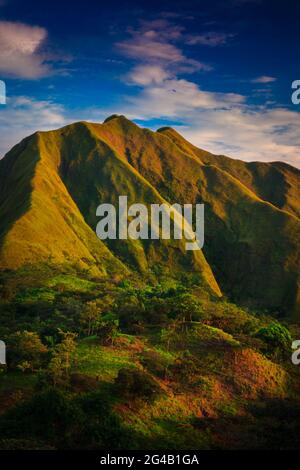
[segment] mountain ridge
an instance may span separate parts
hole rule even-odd
[[[0,214],[4,225],[10,227],[9,215],[10,207],[19,207],[8,186],[16,184],[13,173],[26,180],[24,193],[19,195],[19,201],[27,197],[33,183],[32,195],[44,208],[44,215],[50,207],[64,229],[67,242],[62,241],[56,232],[55,244],[62,260],[70,242],[78,246],[78,251],[70,249],[70,254],[87,268],[103,276],[112,265],[117,272],[124,273],[137,270],[145,275],[158,267],[171,275],[197,272],[204,283],[215,295],[220,295],[220,289],[235,300],[251,307],[267,309],[298,318],[300,301],[299,260],[300,221],[298,215],[300,208],[300,198],[297,184],[300,172],[280,164],[249,163],[211,154],[192,145],[173,129],[164,127],[155,132],[138,126],[122,116],[110,116],[101,124],[82,121],[51,131],[35,133],[13,148],[0,163],[0,182],[8,176],[8,182],[0,193]],[[175,241],[157,243],[137,241],[101,243],[95,236],[96,208],[102,202],[115,202],[119,194],[129,194],[129,202],[194,204],[204,202],[206,209],[205,243],[202,253],[187,254]],[[16,222],[17,226],[2,230],[0,260],[1,267],[18,267],[9,261],[20,242],[34,251],[34,246],[40,235],[36,232],[31,242],[28,231],[20,230],[20,217]],[[40,243],[42,253],[55,242],[49,235]],[[26,224],[34,225],[40,217],[36,203],[33,220],[21,219]],[[30,166],[37,157],[38,178],[30,176]],[[30,261],[30,256],[19,256],[19,260]],[[51,226],[50,220],[44,220],[43,228]],[[69,215],[61,215],[61,203]],[[23,173],[20,158],[26,163]],[[83,246],[77,238],[79,232]],[[53,197],[59,200],[53,205]],[[37,139],[36,146],[31,142]],[[29,211],[32,217],[32,206]]]

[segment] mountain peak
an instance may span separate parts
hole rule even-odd
[[[104,124],[114,119],[119,119],[121,118],[126,119],[126,117],[124,115],[112,114],[103,121]]]
[[[162,127],[158,129],[157,128],[157,132],[173,131],[175,130],[171,127],[169,126],[164,126]]]

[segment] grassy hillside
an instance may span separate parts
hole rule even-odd
[[[300,216],[300,170],[282,162],[275,161],[270,163],[260,162],[245,162],[241,160],[233,159],[223,155],[215,155],[196,147],[187,141],[178,133],[173,129],[169,127],[158,129],[158,132],[169,137],[183,151],[198,158],[202,163],[214,165],[226,171],[243,183],[247,187],[257,194],[260,198],[269,202],[281,209],[283,209],[298,217]]]
[[[0,198],[1,241],[0,262],[1,268],[17,268],[25,264],[32,264],[44,261],[55,264],[62,264],[67,263],[77,265],[79,269],[90,271],[95,275],[105,275],[108,267],[110,271],[125,273],[126,269],[97,238],[95,234],[85,222],[83,217],[68,192],[58,174],[55,158],[58,156],[54,153],[49,156],[45,145],[38,132],[14,148],[0,163],[0,172],[3,183]]]
[[[156,133],[140,128],[121,116],[110,119],[102,125],[90,124],[99,138],[103,139],[153,185],[168,202],[190,203],[204,202],[206,208],[204,253],[222,289],[234,299],[255,307],[266,308],[288,315],[299,316],[299,272],[300,220],[292,213],[282,209],[262,198],[259,192],[255,194],[254,187],[246,184],[232,172],[224,170],[218,163],[218,157],[211,156],[208,162],[209,153],[194,148],[173,131],[165,130]],[[295,197],[294,206],[289,194],[297,194],[300,185],[294,184],[286,196],[295,209],[300,200]],[[277,194],[285,192],[285,184],[281,185],[275,180],[272,188],[278,188]],[[240,162],[236,162],[235,174],[239,174]],[[235,160],[225,159],[231,162],[231,166],[235,168]],[[291,173],[297,178],[298,173],[292,169]],[[267,188],[269,184],[261,182],[261,186]]]
[[[96,236],[95,231],[97,222],[96,209],[101,202],[117,203],[119,195],[128,195],[128,203],[141,202],[147,204],[166,202],[149,182],[93,132],[93,128],[85,123],[78,123],[57,131],[39,133],[28,139],[28,145],[24,150],[14,149],[16,162],[10,173],[6,170],[7,162],[11,160],[11,154],[7,155],[3,161],[3,176],[6,180],[6,190],[2,193],[3,215],[2,219],[3,227],[1,258],[1,267],[15,268],[30,263],[45,261],[55,264],[72,263],[97,275],[116,274],[123,275],[133,269],[137,270],[154,279],[159,275],[171,276],[192,274],[199,276],[199,282],[203,282],[212,293],[220,296],[220,290],[209,266],[201,252],[185,251],[184,240],[158,240],[153,242],[140,240],[112,241],[105,246]],[[12,181],[20,171],[24,185],[18,185],[19,190],[24,192],[19,197],[13,196],[16,205],[22,203],[20,218],[10,200]],[[9,217],[12,212],[16,220],[9,223]]]
[[[74,262],[86,269],[94,270],[95,274],[105,274],[108,269],[120,273],[136,270],[152,280],[162,276],[198,275],[200,281],[212,292],[220,296],[220,288],[232,299],[254,308],[263,308],[278,314],[298,318],[300,297],[299,280],[300,221],[297,215],[299,200],[299,171],[282,164],[250,164],[220,156],[214,156],[191,145],[172,129],[163,128],[156,132],[141,128],[122,116],[113,116],[101,124],[81,122],[54,131],[38,133],[19,144],[1,162],[0,174],[5,181],[1,195],[1,264],[5,267],[14,267],[38,261]],[[119,195],[127,195],[129,204],[140,201],[148,206],[152,203],[205,203],[205,237],[204,252],[186,252],[182,241],[163,240],[155,241],[142,240],[108,241],[105,245],[96,238],[95,229],[97,223],[96,208],[102,202],[117,202]],[[17,184],[17,193],[10,189]]]

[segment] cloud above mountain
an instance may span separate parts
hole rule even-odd
[[[166,19],[149,22],[142,22],[139,29],[128,29],[129,38],[117,44],[119,51],[124,55],[134,60],[132,67],[123,78],[127,84],[138,86],[138,92],[124,97],[124,103],[119,111],[133,118],[142,120],[161,119],[175,120],[183,124],[177,129],[195,144],[212,152],[226,154],[246,160],[281,160],[299,167],[300,163],[300,132],[299,113],[280,106],[274,107],[274,102],[270,107],[270,97],[272,97],[272,84],[278,79],[268,75],[261,75],[249,81],[254,84],[265,85],[269,88],[253,90],[253,97],[259,92],[266,97],[265,105],[257,105],[250,101],[249,96],[233,92],[214,92],[203,89],[199,84],[201,78],[196,81],[188,80],[185,76],[187,72],[194,74],[208,72],[213,68],[209,65],[187,57],[182,48],[184,44],[212,47],[222,46],[228,41],[234,39],[234,34],[216,33],[204,33],[200,35],[191,35],[186,33],[185,29]]]
[[[289,77],[296,78],[282,51],[286,46],[277,45],[278,60],[283,64],[278,70],[269,59],[275,46],[265,31],[247,22],[241,11],[260,10],[260,2],[232,0],[232,3],[243,3],[243,7],[228,19],[204,7],[201,11],[187,9],[162,12],[139,9],[124,15],[124,11],[116,12],[116,22],[103,21],[100,27],[92,14],[84,24],[75,8],[67,14],[74,19],[68,22],[63,14],[54,21],[54,13],[41,22],[39,16],[31,17],[32,25],[25,13],[16,21],[12,8],[1,7],[7,21],[0,21],[0,79],[5,80],[7,87],[7,106],[1,107],[0,126],[1,134],[0,155],[6,151],[22,137],[39,129],[55,127],[77,120],[99,121],[112,113],[123,114],[153,128],[176,123],[179,131],[196,144],[213,152],[226,154],[246,160],[283,160],[299,167],[299,107],[293,106],[289,98]],[[289,27],[280,37],[288,42],[289,31],[296,31],[290,17]],[[72,69],[62,63],[72,57]],[[100,5],[97,12],[102,15]],[[263,24],[268,24],[269,16]]]
[[[0,72],[2,76],[17,77],[32,79],[33,78],[39,78],[48,75],[50,71],[49,67],[45,62],[46,56],[41,52],[41,48],[47,37],[47,31],[43,28],[36,26],[31,26],[21,23],[4,21],[0,21]]]
[[[29,25],[24,23],[7,21],[0,21],[0,73],[2,78],[10,78],[37,79],[50,76],[61,72],[61,70],[53,67],[53,63],[64,61],[69,62],[70,56],[60,56],[51,52],[47,46],[48,31],[44,27]]]
[[[9,96],[7,106],[1,109],[0,116],[0,128],[1,132],[0,149],[0,158],[15,144],[25,137],[33,133],[38,130],[48,130],[62,126],[67,122],[66,114],[63,106],[56,104],[49,100],[38,100],[24,96],[10,97]]]

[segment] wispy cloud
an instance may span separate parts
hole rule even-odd
[[[258,77],[253,79],[252,82],[253,83],[258,83],[263,84],[275,82],[278,79],[275,77],[264,75]]]
[[[173,72],[191,73],[197,71],[208,71],[212,69],[210,65],[194,59],[187,57],[179,46],[178,42],[184,42],[183,36],[184,28],[165,19],[150,21],[142,21],[138,29],[128,28],[129,38],[123,41],[118,42],[116,46],[122,54],[132,59],[145,65],[153,65],[158,66],[166,71]]]
[[[191,140],[194,144],[218,154],[226,154],[230,156],[248,161],[270,161],[279,160],[300,167],[300,128],[299,113],[282,108],[271,109],[244,105],[227,110],[207,110],[196,114],[198,124],[191,120],[186,121],[186,125],[181,130],[187,139]]]
[[[199,35],[189,35],[186,40],[186,44],[191,45],[195,45],[199,44],[200,45],[213,47],[220,46],[225,44],[231,39],[235,36],[235,35],[231,33],[211,32],[207,32]]]
[[[13,97],[7,99],[7,105],[1,109],[0,116],[0,132],[1,136],[0,145],[0,158],[14,145],[22,139],[38,130],[48,130],[62,126],[67,122],[66,114],[63,107],[51,101],[39,101],[29,97],[23,96]]]
[[[133,84],[145,86],[148,85],[161,83],[167,79],[171,75],[163,67],[159,65],[146,64],[144,65],[138,65],[133,68],[126,76],[128,82]]]
[[[129,110],[134,112],[142,117],[149,119],[153,117],[176,118],[182,118],[188,113],[196,110],[198,111],[211,109],[230,108],[243,102],[245,98],[241,95],[233,93],[214,93],[201,90],[198,85],[190,81],[183,79],[175,78],[166,80],[157,84],[153,83],[149,86],[145,86],[141,93],[136,96],[127,98],[127,101],[130,105]]]

